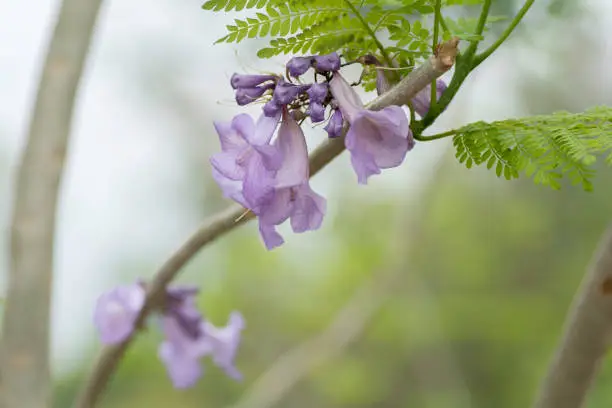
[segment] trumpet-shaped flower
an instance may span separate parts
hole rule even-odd
[[[280,113],[275,117],[261,115],[256,125],[248,114],[239,114],[229,123],[215,123],[215,127],[219,136],[222,149],[222,152],[213,155],[210,160],[213,167],[216,171],[213,175],[226,196],[231,197],[247,207],[255,210],[271,191],[268,180],[281,165],[282,157],[277,149],[270,145],[270,141],[280,118]]]
[[[326,209],[326,200],[312,190],[309,184],[309,169],[308,154],[304,135],[298,124],[285,108],[277,139],[273,142],[283,156],[283,163],[275,175],[272,183],[274,191],[270,198],[257,212],[260,232],[265,244],[269,250],[284,243],[282,236],[276,231],[275,227],[290,218],[293,231],[297,233],[318,229],[322,222]]]
[[[405,113],[399,106],[391,106],[378,111],[370,111],[365,109],[359,97],[350,85],[339,73],[335,73],[330,83],[330,90],[343,116],[351,125],[347,133],[345,143],[351,155],[351,163],[357,175],[359,184],[366,184],[369,176],[380,173],[382,169],[399,166],[403,161],[411,143],[412,136]]]

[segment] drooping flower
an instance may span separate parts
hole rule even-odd
[[[241,315],[235,311],[229,321],[238,316],[241,321],[241,325],[231,324],[226,328],[218,330],[227,332],[226,337],[219,337],[215,332],[210,330],[211,324],[205,321],[196,307],[194,298],[198,291],[196,288],[176,288],[168,290],[162,323],[165,339],[160,346],[158,353],[160,358],[165,364],[173,385],[177,388],[187,388],[193,386],[202,375],[201,358],[212,354],[213,361],[227,372],[233,378],[240,379],[239,371],[233,366],[233,361],[240,339],[240,332],[244,326]],[[223,360],[221,365],[218,360],[225,358],[224,348],[231,348],[233,352],[229,361]]]
[[[420,91],[411,101],[412,107],[417,114],[422,117],[425,117],[430,108],[431,102],[431,84],[428,84],[425,88]],[[436,82],[436,98],[437,100],[441,97],[443,93],[447,88],[446,84],[443,80],[439,79]]]
[[[98,298],[94,314],[94,323],[97,328],[101,341],[105,344],[115,344],[123,341],[131,335],[135,328],[136,320],[145,301],[145,290],[141,285],[137,284],[120,286],[103,294]]]
[[[333,112],[327,124],[324,128],[328,133],[328,137],[333,138],[337,137],[342,135],[343,127],[344,122],[341,110],[336,108]]]
[[[258,212],[259,227],[261,235],[267,248],[271,249],[280,245],[284,242],[283,238],[276,230],[275,226],[279,225],[290,218],[293,231],[297,233],[318,229],[322,222],[326,209],[326,200],[312,190],[309,184],[309,165],[307,148],[304,135],[300,127],[290,114],[284,109],[277,139],[273,143],[283,155],[283,163],[275,175],[273,182],[273,192],[269,201],[262,205]]]
[[[245,326],[244,318],[239,312],[232,312],[226,327],[218,328],[207,321],[202,327],[205,341],[205,348],[208,354],[212,355],[213,361],[216,365],[225,371],[227,375],[237,380],[241,379],[242,375],[236,368],[234,364],[234,360],[240,343],[241,337],[240,335]]]
[[[215,122],[215,127],[220,139],[222,151],[212,156],[210,162],[216,171],[213,175],[226,196],[234,199],[249,208],[256,209],[265,198],[272,191],[268,180],[281,165],[282,158],[277,149],[270,145],[270,141],[280,118],[280,113],[275,117],[261,115],[256,124],[248,114],[238,114],[230,123],[220,122]]]
[[[341,65],[341,61],[340,58],[336,52],[332,52],[332,53],[324,55],[314,57],[314,66],[317,72],[335,72],[339,70]]]
[[[367,184],[367,180],[371,175],[380,173],[382,169],[390,168],[398,166],[402,163],[411,144],[409,141],[412,137],[407,118],[403,110],[398,106],[391,106],[378,111],[372,111],[364,109],[363,104],[354,90],[339,73],[335,73],[330,82],[330,89],[344,117],[351,125],[347,133],[345,143],[351,155],[351,163],[357,175],[359,184]]]
[[[229,376],[239,380],[240,374],[233,363],[240,341],[241,332],[244,327],[244,320],[238,312],[232,312],[228,325],[223,328],[216,328],[210,322],[206,321],[196,307],[195,298],[199,290],[194,287],[168,287],[161,302],[156,309],[162,316],[162,324],[165,340],[160,344],[158,355],[165,365],[173,385],[177,388],[186,388],[194,385],[202,375],[201,358],[211,355],[214,363],[226,371]],[[94,321],[98,329],[102,343],[115,344],[125,340],[133,331],[136,317],[144,305],[145,299],[145,291],[142,283],[118,287],[100,296],[96,308]]]

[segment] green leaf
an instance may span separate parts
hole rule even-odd
[[[458,129],[453,139],[457,158],[468,167],[484,164],[487,169],[495,168],[495,172],[498,177],[504,176],[508,180],[519,177],[520,173],[533,178],[535,183],[549,186],[554,189],[562,188],[560,181],[564,176],[573,184],[581,184],[584,190],[592,191],[592,179],[595,173],[592,167],[596,164],[598,157],[605,156],[605,163],[612,166],[612,108],[604,107],[597,107],[578,114],[563,112],[546,115],[500,121],[489,123],[477,122]]]

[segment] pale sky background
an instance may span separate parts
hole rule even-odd
[[[203,0],[109,0],[103,7],[86,73],[79,93],[68,166],[62,192],[57,243],[53,344],[56,371],[71,369],[95,343],[91,317],[97,294],[122,281],[118,273],[122,261],[144,259],[157,266],[192,233],[202,220],[192,202],[184,202],[180,197],[188,195],[194,176],[182,157],[185,145],[176,142],[181,136],[178,125],[131,83],[143,67],[166,59],[180,69],[175,78],[202,108],[202,112],[224,121],[245,110],[231,105],[232,93],[228,79],[234,71],[244,71],[241,64],[251,70],[279,70],[285,58],[259,62],[244,46],[237,58],[235,45],[211,45],[223,32],[223,28],[235,15],[213,14],[200,9]],[[0,8],[0,158],[8,156],[10,178],[1,180],[3,234],[0,243],[4,247],[8,245],[7,211],[12,195],[10,184],[21,144],[24,139],[42,61],[59,2],[46,0],[5,1]],[[440,131],[472,121],[501,119],[523,114],[515,98],[515,80],[529,71],[543,76],[555,61],[546,61],[530,49],[518,35],[474,73],[432,131]],[[393,188],[413,188],[417,195],[418,169],[427,169],[450,141],[417,146],[409,156],[409,172],[405,166],[385,173],[367,186],[367,194],[376,195]],[[607,0],[586,1],[600,20],[587,23],[601,39],[601,66],[594,67],[603,99],[610,88],[609,62],[612,55],[612,44],[604,39],[610,36],[612,20],[612,2]],[[546,43],[563,44],[571,32],[560,24],[548,33],[538,32]],[[287,250],[312,243],[307,233],[299,237],[288,235]],[[331,217],[335,211],[331,189],[315,178],[314,186],[328,197]],[[344,167],[347,180],[354,182],[345,156],[327,171]],[[541,24],[540,13],[535,10],[528,20],[535,27]],[[217,138],[211,123],[203,138]],[[201,151],[203,159],[213,152]],[[6,265],[5,249],[2,254]]]

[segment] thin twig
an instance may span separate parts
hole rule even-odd
[[[50,406],[51,400],[49,357],[49,324],[53,277],[53,258],[56,210],[71,126],[76,94],[86,58],[101,0],[63,0],[40,80],[28,137],[17,174],[11,233],[11,252],[9,281],[3,323],[3,332],[1,346],[1,379],[0,402],[2,407],[41,408]]]
[[[612,225],[600,242],[599,247],[580,288],[576,295],[565,324],[564,334],[549,368],[548,373],[540,389],[534,408],[578,408],[583,406],[589,389],[610,344],[612,333]]]
[[[157,300],[164,292],[166,286],[178,273],[181,268],[203,247],[228,232],[254,218],[253,213],[243,216],[237,223],[236,220],[244,213],[244,209],[238,206],[234,206],[219,214],[192,235],[187,241],[162,267],[156,274],[148,289],[146,301],[137,321],[137,327],[142,323]],[[413,71],[390,90],[368,104],[367,108],[373,110],[379,110],[392,105],[401,105],[410,100],[432,80],[440,76],[452,67],[457,50],[457,39],[449,40],[450,46],[442,47],[445,51],[431,57],[422,65]],[[129,344],[133,340],[133,335],[118,345],[108,347],[103,351],[76,403],[77,408],[91,408],[96,403]],[[316,148],[310,156],[310,173],[312,177],[345,150],[344,136],[333,139],[329,139]]]

